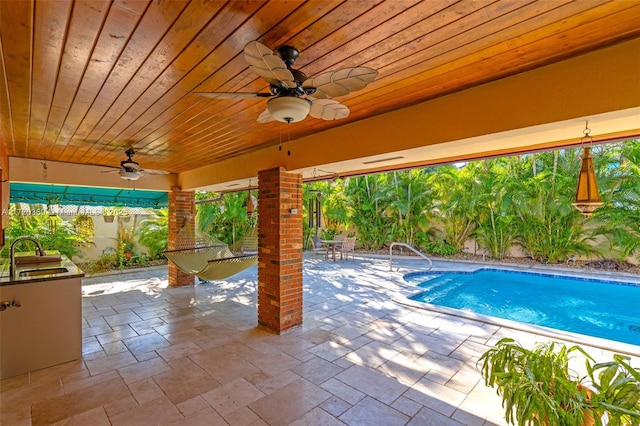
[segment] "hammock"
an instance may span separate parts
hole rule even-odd
[[[232,276],[257,263],[257,254],[236,256],[228,247],[229,246],[212,237],[203,235],[193,236],[185,227],[178,232],[176,244],[177,249],[164,251],[164,255],[182,271],[188,274],[197,276],[205,280],[219,280]]]

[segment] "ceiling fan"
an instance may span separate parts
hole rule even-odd
[[[136,180],[145,175],[156,174],[156,175],[163,174],[168,174],[169,172],[161,170],[142,169],[137,162],[133,161],[132,157],[135,153],[134,148],[128,148],[125,152],[127,159],[120,162],[120,167],[109,170],[105,172],[118,172],[121,178],[131,181]]]
[[[276,120],[288,123],[301,121],[308,115],[318,119],[330,120],[347,118],[350,111],[346,106],[330,98],[346,95],[364,88],[377,77],[378,72],[371,68],[365,67],[345,68],[323,73],[313,78],[308,78],[302,71],[292,68],[300,53],[295,47],[282,45],[275,52],[257,41],[251,41],[244,47],[244,57],[252,70],[269,83],[269,92],[196,92],[202,96],[221,99],[246,99],[258,97],[269,98],[265,111],[258,117],[257,122],[264,123]]]

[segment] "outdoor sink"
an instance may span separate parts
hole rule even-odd
[[[42,256],[38,255],[15,256],[15,265],[36,264],[41,263],[56,262],[60,262],[61,258],[61,254],[50,254]]]
[[[32,277],[36,276],[56,274],[69,272],[67,268],[61,267],[55,267],[57,268],[52,268],[40,269],[20,271],[18,275],[21,277]]]

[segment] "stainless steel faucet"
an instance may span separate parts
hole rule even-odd
[[[10,248],[10,269],[9,274],[10,280],[14,278],[15,270],[15,246],[18,242],[27,240],[35,243],[37,247],[36,251],[39,256],[44,256],[45,252],[40,242],[34,238],[27,236],[22,236],[24,237],[19,237],[12,242]]]

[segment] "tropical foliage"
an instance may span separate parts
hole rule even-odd
[[[154,259],[162,257],[162,252],[168,247],[168,209],[159,209],[153,211],[153,215],[139,223],[136,233],[139,243],[143,246],[147,248],[150,258]]]
[[[252,230],[256,223],[257,214],[258,208],[256,207],[253,215],[247,215],[247,199],[249,195],[247,192],[227,193],[218,198],[212,193],[208,192],[196,193],[196,201],[200,201],[216,199],[217,201],[198,203],[196,210],[196,222],[198,231],[206,235],[209,235],[227,244],[233,249],[239,249],[244,235],[248,234]]]
[[[5,245],[2,255],[6,256],[11,242],[21,236],[31,236],[38,240],[45,250],[56,250],[69,258],[80,255],[82,247],[92,243],[91,238],[93,237],[90,233],[86,224],[83,225],[82,232],[78,232],[74,223],[62,220],[59,216],[49,213],[47,207],[39,204],[27,205],[11,204],[10,209],[10,224],[6,231],[9,244]],[[24,250],[31,251],[35,249],[32,245],[25,245]]]
[[[604,205],[587,219],[573,205],[582,150],[578,148],[482,160],[459,164],[452,164],[309,183],[303,186],[304,242],[308,244],[310,236],[328,237],[342,233],[357,235],[359,248],[374,251],[388,248],[392,241],[408,243],[425,252],[438,255],[451,255],[466,251],[472,254],[484,254],[497,259],[520,252],[540,262],[562,262],[575,256],[606,257],[622,260],[631,257],[640,260],[640,141],[635,140],[622,143],[600,145],[592,148],[596,172]],[[198,205],[198,222],[201,230],[233,245],[255,225],[255,216],[249,219],[246,214],[246,192],[223,195],[220,201]],[[309,201],[318,195],[322,201],[322,221],[319,229],[309,227],[308,213]],[[212,198],[215,194],[201,194],[201,198]]]
[[[588,219],[572,206],[582,150],[578,148],[391,172],[315,182],[303,185],[303,208],[304,240],[307,244],[310,236],[346,234],[357,236],[359,248],[374,251],[388,248],[392,241],[406,242],[425,252],[438,255],[450,255],[458,253],[484,254],[497,259],[512,255],[515,249],[540,262],[562,262],[574,256],[607,257],[622,261],[630,257],[640,262],[640,140],[594,146],[592,150],[603,205]],[[255,229],[258,210],[251,216],[246,214],[248,192],[222,194],[200,193],[196,195],[198,230],[239,249],[243,236]],[[34,235],[49,248],[55,248],[68,255],[79,254],[78,248],[89,242],[84,228],[67,223],[47,214],[34,215],[12,214],[7,236],[11,239],[21,235]],[[136,235],[154,258],[167,246],[167,214],[165,210],[142,222]],[[310,227],[307,210],[312,197],[320,197],[322,204],[322,220],[319,229]],[[42,211],[44,206],[31,206]]]
[[[562,262],[574,256],[606,256],[623,260],[630,257],[640,260],[640,141],[633,140],[622,143],[601,145],[593,148],[594,163],[604,205],[587,219],[573,205],[581,154],[580,148],[543,152],[526,155],[489,159],[465,163],[353,177],[332,182],[316,182],[309,184],[303,193],[305,209],[312,190],[319,191],[323,201],[323,228],[336,232],[357,233],[359,247],[369,250],[381,250],[394,241],[405,242],[431,254],[448,255],[463,252],[470,241],[476,243],[465,250],[499,259],[509,255],[514,248],[541,262]],[[310,235],[314,230],[305,229]]]

